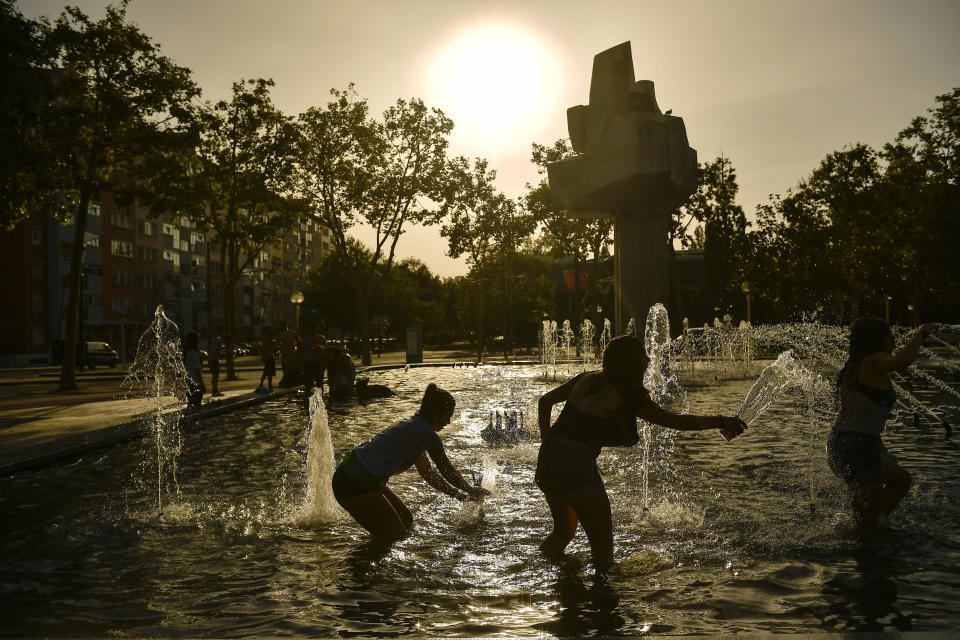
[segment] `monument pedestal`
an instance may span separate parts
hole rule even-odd
[[[618,335],[624,334],[631,317],[635,322],[636,330],[640,333],[650,307],[657,302],[667,304],[669,300],[669,255],[667,243],[670,220],[670,211],[662,213],[648,214],[618,215],[615,220],[614,239],[614,252],[616,304],[615,328]]]

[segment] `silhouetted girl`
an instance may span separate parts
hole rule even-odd
[[[332,479],[333,493],[338,502],[354,519],[375,536],[392,539],[403,537],[410,532],[413,522],[412,514],[400,499],[385,485],[390,478],[414,465],[422,477],[435,489],[459,500],[475,499],[488,494],[486,490],[470,486],[449,461],[438,433],[450,422],[456,403],[449,392],[430,382],[423,396],[420,408],[414,416],[393,425],[347,453],[337,468]],[[429,464],[428,455],[433,461],[439,473]]]
[[[887,323],[877,318],[863,318],[852,326],[849,339],[849,356],[838,376],[836,387],[839,403],[839,411],[828,442],[828,461],[833,472],[847,483],[855,516],[858,535],[869,538],[874,532],[878,518],[892,512],[906,494],[911,484],[910,476],[887,451],[880,436],[896,402],[896,395],[888,375],[890,371],[905,369],[913,362],[923,341],[936,328],[935,324],[923,324],[904,347],[893,354],[893,336]]]
[[[613,563],[613,535],[610,503],[596,464],[597,458],[604,446],[632,446],[639,441],[636,418],[682,431],[718,429],[728,441],[742,433],[747,425],[738,417],[682,415],[666,411],[652,401],[642,383],[648,360],[642,342],[634,336],[621,336],[611,341],[603,351],[602,370],[582,373],[542,396],[538,403],[538,419],[542,441],[534,480],[545,496],[553,518],[553,529],[539,547],[548,555],[559,556],[574,537],[578,522],[582,525],[590,542],[595,568],[603,570]],[[552,406],[561,402],[566,402],[557,420],[550,426]]]

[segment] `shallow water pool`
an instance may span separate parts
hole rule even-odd
[[[343,514],[326,523],[303,518],[308,416],[302,399],[293,395],[269,401],[255,412],[225,414],[185,428],[177,469],[179,496],[158,515],[150,465],[154,455],[149,437],[65,464],[0,478],[2,636],[398,636],[497,636],[780,633],[899,630],[952,630],[960,627],[960,532],[959,442],[945,441],[940,427],[908,419],[888,426],[887,446],[913,474],[915,485],[885,534],[868,546],[850,538],[843,493],[825,465],[823,414],[809,413],[805,398],[786,396],[759,417],[744,436],[726,444],[715,431],[673,436],[659,429],[652,441],[648,495],[643,492],[642,448],[605,450],[599,462],[614,509],[617,567],[607,577],[595,577],[582,530],[562,561],[547,561],[536,549],[551,524],[547,507],[533,481],[537,442],[495,449],[478,437],[493,411],[525,411],[527,427],[535,428],[535,398],[551,385],[538,367],[398,370],[374,374],[371,382],[390,385],[399,395],[362,406],[329,407],[329,428],[337,456],[393,422],[413,414],[428,380],[451,389],[459,403],[453,423],[440,433],[456,466],[484,473],[495,493],[481,506],[460,504],[431,490],[412,469],[390,483],[412,509],[417,525],[411,537],[391,545],[378,544]],[[734,413],[754,378],[746,378],[689,390],[691,413]]]

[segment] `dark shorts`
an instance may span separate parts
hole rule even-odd
[[[209,362],[209,369],[212,374],[219,374],[221,366],[219,360],[211,358]]]
[[[274,357],[270,357],[266,358],[263,358],[263,362],[264,366],[263,374],[267,376],[272,376],[276,375],[276,366]]]
[[[550,496],[562,496],[595,485],[604,486],[596,464],[596,455],[592,448],[580,443],[548,433],[540,447],[534,481],[544,494]]]
[[[827,450],[829,466],[836,475],[847,483],[867,484],[881,482],[883,477],[882,467],[883,449],[880,436],[876,436],[847,431],[833,430],[828,440]]]
[[[345,499],[369,493],[380,489],[383,485],[380,480],[368,472],[358,460],[353,450],[349,450],[333,474],[332,487],[335,498],[341,503]]]

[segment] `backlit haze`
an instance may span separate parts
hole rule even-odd
[[[499,188],[514,198],[539,177],[529,160],[532,141],[548,144],[567,136],[565,109],[587,103],[593,55],[624,41],[631,40],[637,79],[654,80],[659,105],[684,119],[691,145],[703,163],[724,153],[737,168],[741,204],[749,215],[773,193],[782,193],[810,173],[825,155],[857,141],[880,147],[960,81],[960,3],[953,0],[900,2],[870,0],[691,2],[568,2],[325,1],[311,0],[133,0],[127,15],[162,46],[163,53],[192,70],[207,99],[225,98],[234,80],[267,76],[277,82],[272,95],[277,105],[291,116],[328,101],[330,88],[344,88],[352,81],[377,116],[398,98],[420,97],[455,121],[450,154],[486,157],[497,171]],[[400,257],[416,256],[441,276],[465,274],[464,262],[449,258],[438,227],[411,228],[397,247]],[[25,15],[58,15],[66,2],[38,0],[17,3]],[[105,2],[73,1],[95,18],[102,15]]]

